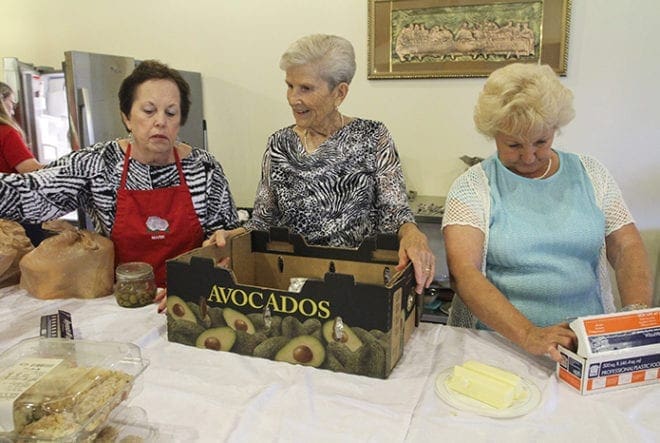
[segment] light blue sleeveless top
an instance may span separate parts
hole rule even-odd
[[[576,316],[603,313],[598,276],[599,253],[605,237],[605,216],[597,206],[592,185],[577,155],[556,151],[560,160],[560,167],[554,175],[546,179],[536,180],[520,176],[507,169],[495,155],[483,161],[482,166],[489,180],[491,200],[490,234],[486,262],[486,276],[510,301],[524,315],[537,326],[548,326]],[[480,321],[476,327],[485,328]]]

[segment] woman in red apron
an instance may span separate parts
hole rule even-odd
[[[114,240],[116,264],[132,261],[149,262],[154,268],[158,285],[162,287],[166,285],[165,261],[202,245],[204,236],[236,228],[239,224],[237,213],[225,175],[219,162],[208,152],[177,141],[180,128],[185,124],[191,104],[189,86],[177,71],[157,61],[149,60],[140,63],[122,83],[118,94],[121,116],[131,137],[99,142],[92,146],[76,150],[60,158],[43,169],[25,174],[0,175],[0,218],[37,223],[61,217],[80,208],[90,216],[96,230]]]
[[[111,238],[114,242],[116,263],[123,263],[133,261],[141,261],[149,263],[153,266],[157,284],[162,287],[166,287],[166,273],[165,260],[200,246],[203,240],[204,234],[192,204],[191,196],[182,171],[179,157],[176,148],[173,151],[179,175],[180,186],[149,190],[126,190],[126,178],[130,166],[131,144],[129,143],[126,152],[121,181],[117,194],[117,210]]]
[[[180,158],[189,154],[191,147],[177,144],[177,137],[182,121],[182,86],[170,78],[150,78],[143,81],[139,77],[133,80],[129,77],[123,84],[119,94],[124,124],[131,134],[130,140],[119,141],[120,146],[125,153],[120,184],[117,191],[116,214],[111,236],[115,246],[116,264],[133,261],[145,261],[153,266],[157,284],[162,287],[166,287],[166,260],[200,246],[204,238],[204,232],[194,208],[190,192],[183,173]],[[179,179],[179,186],[151,189],[127,189],[127,181],[131,164],[136,161],[151,168],[176,163]],[[132,99],[128,104],[124,98]]]

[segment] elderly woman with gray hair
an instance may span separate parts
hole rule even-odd
[[[295,41],[281,57],[280,68],[286,72],[287,99],[295,120],[294,124],[279,130],[270,136],[263,159],[261,179],[257,191],[252,218],[244,225],[248,229],[266,230],[274,226],[285,226],[305,237],[309,244],[339,247],[355,247],[366,237],[379,233],[398,233],[400,246],[398,270],[411,261],[414,267],[418,294],[430,284],[434,276],[435,260],[426,237],[416,226],[408,201],[400,160],[390,133],[382,123],[344,115],[338,108],[347,96],[356,67],[353,47],[345,38],[331,35],[310,35]],[[224,245],[224,238],[218,235],[217,244]]]
[[[608,275],[608,260],[615,271],[621,302],[626,310],[644,308],[651,303],[652,284],[649,264],[639,233],[614,179],[602,164],[592,157],[552,149],[555,134],[574,117],[572,92],[564,86],[548,65],[514,63],[494,71],[486,81],[475,108],[474,119],[477,130],[495,142],[497,153],[469,169],[455,181],[448,194],[443,222],[443,229],[449,269],[458,297],[454,297],[449,324],[495,330],[531,354],[546,354],[559,362],[558,344],[570,349],[575,343],[575,335],[568,325],[568,318],[615,311],[615,305]]]

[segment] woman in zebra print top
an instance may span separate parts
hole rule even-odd
[[[165,285],[165,260],[202,245],[203,239],[220,229],[231,229],[238,226],[237,212],[222,167],[208,152],[177,142],[179,128],[185,123],[191,102],[189,86],[178,72],[157,61],[144,61],[123,82],[119,92],[120,110],[130,137],[106,142],[73,152],[32,173],[0,175],[0,217],[24,222],[37,223],[58,218],[81,207],[89,214],[97,231],[113,239],[117,263],[129,261],[145,261],[153,264],[159,285]]]
[[[37,173],[0,175],[0,217],[15,220],[24,220],[35,223],[58,218],[79,208],[84,209],[91,219],[97,232],[110,236],[114,222],[117,191],[126,154],[122,148],[128,139],[118,139],[97,144],[71,153],[53,162]],[[221,166],[211,154],[201,149],[189,148],[191,153],[180,161],[189,188],[195,210],[207,236],[211,235],[215,230],[238,226],[238,218],[227,181]],[[131,157],[130,162],[130,173],[125,184],[128,189],[143,190],[164,188],[180,184],[176,164],[158,166],[144,164]]]
[[[280,67],[286,72],[287,96],[296,123],[274,133],[269,139],[262,166],[262,176],[257,192],[252,216],[245,228],[265,230],[272,226],[287,226],[295,233],[302,234],[310,244],[346,247],[355,247],[366,237],[380,233],[397,233],[400,241],[399,269],[412,260],[419,293],[432,282],[434,273],[435,259],[428,245],[427,238],[416,226],[408,202],[404,179],[397,151],[387,128],[380,122],[344,116],[337,109],[346,96],[355,71],[355,57],[351,43],[340,37],[328,35],[310,35],[295,42],[281,58]]]

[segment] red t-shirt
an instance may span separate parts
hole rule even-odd
[[[17,172],[15,169],[16,165],[26,160],[34,157],[20,135],[20,133],[10,126],[5,124],[0,124],[0,173],[6,173]]]

